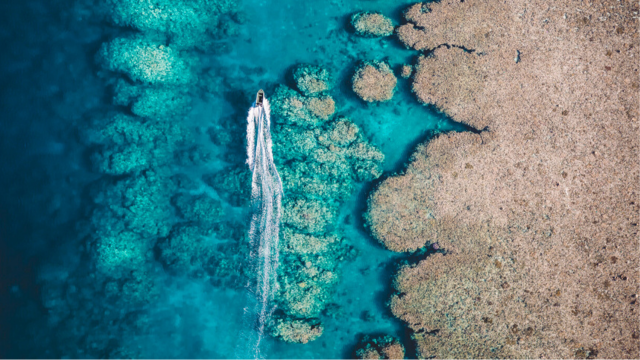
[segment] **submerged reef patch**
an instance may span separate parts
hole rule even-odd
[[[293,71],[293,78],[299,91],[303,93],[306,96],[314,95],[320,93],[329,91],[333,86],[333,81],[328,70],[320,66],[308,64],[299,64]]]
[[[174,190],[170,181],[156,171],[147,170],[138,174],[125,177],[120,179],[104,178],[95,183],[91,190],[92,197],[94,205],[91,214],[91,223],[95,228],[93,233],[99,235],[116,234],[124,230],[129,230],[146,237],[163,236],[167,235],[171,226],[171,220],[173,212],[170,200],[170,196]]]
[[[130,358],[145,357],[139,345],[127,338],[150,332],[146,305],[154,303],[162,292],[157,283],[165,276],[163,267],[171,273],[201,277],[205,274],[243,273],[237,264],[221,259],[219,254],[231,244],[237,249],[242,247],[244,237],[235,230],[240,226],[226,220],[225,205],[215,197],[215,191],[209,191],[182,172],[184,168],[207,161],[211,156],[196,144],[194,135],[184,121],[197,87],[201,68],[196,50],[207,51],[235,8],[235,1],[152,1],[108,0],[86,9],[125,29],[110,31],[116,36],[101,45],[95,57],[102,70],[98,73],[113,90],[112,107],[101,104],[98,110],[88,114],[78,130],[79,140],[84,144],[95,175],[101,175],[86,191],[88,201],[84,205],[87,220],[78,225],[78,235],[82,240],[83,256],[73,273],[62,277],[42,272],[42,298],[55,334],[53,341],[60,346],[51,357],[103,357]]]
[[[329,116],[332,115],[335,108],[335,103],[331,97],[326,95],[319,97],[306,97],[296,91],[285,86],[279,85],[276,89],[272,97],[279,100],[273,102],[272,107],[274,114],[278,115],[281,123],[306,127],[315,127],[328,120]]]
[[[274,304],[277,308],[269,325],[269,334],[287,342],[305,343],[319,338],[324,328],[319,317],[331,300],[333,289],[339,278],[339,264],[346,259],[355,257],[357,253],[343,236],[339,220],[340,206],[354,193],[355,182],[368,181],[378,178],[382,173],[384,156],[380,150],[368,142],[360,128],[345,117],[335,115],[335,103],[328,91],[331,87],[331,74],[323,67],[302,64],[296,67],[298,86],[309,95],[279,84],[272,95],[267,94],[271,108],[273,148],[274,160],[283,183],[284,195],[280,231],[278,279],[279,287]],[[247,206],[249,199],[249,173],[245,166],[232,166],[218,173],[203,175],[202,180],[217,191],[219,196],[233,206]],[[244,277],[249,275],[233,263],[237,257],[250,256],[241,238],[238,244],[229,243],[213,253],[210,271],[229,280],[219,282],[232,286],[242,286]],[[237,133],[237,129],[231,127],[218,130],[224,135],[216,135],[216,139]]]
[[[357,358],[362,359],[404,359],[405,355],[405,349],[401,342],[397,339],[388,335],[375,337],[365,336],[362,340],[356,351]]]
[[[316,339],[322,335],[324,328],[320,321],[317,319],[299,319],[284,317],[279,317],[275,316],[272,320],[269,326],[271,333],[271,335],[284,341],[292,343],[298,343],[305,344]]]
[[[155,85],[186,85],[195,83],[197,78],[194,66],[197,59],[190,53],[184,52],[173,47],[165,45],[166,41],[159,37],[151,37],[147,35],[137,34],[130,36],[116,38],[103,44],[99,52],[98,57],[105,68],[111,71],[123,73],[133,81]]]
[[[401,67],[401,69],[400,76],[405,79],[406,79],[410,78],[413,72],[413,67],[410,65],[406,65],[406,64]]]
[[[190,108],[192,98],[188,92],[188,88],[179,86],[169,87],[163,87],[151,86],[145,87],[120,79],[117,84],[114,90],[115,94],[113,101],[115,105],[130,107],[132,113],[140,117],[157,119],[164,118],[174,118],[186,115]]]
[[[333,99],[326,92],[318,96],[305,94],[315,94],[326,90],[310,91],[308,84],[315,89],[330,89],[316,84],[330,81],[330,75],[326,69],[316,66],[303,65],[298,67],[304,75],[295,75],[302,93],[282,86],[278,87],[271,99],[275,127],[273,131],[274,147],[274,157],[282,177],[285,196],[283,205],[282,224],[281,263],[278,276],[280,287],[276,300],[279,316],[271,325],[273,335],[285,341],[305,343],[316,339],[322,332],[322,326],[318,317],[330,301],[333,287],[339,278],[339,262],[355,253],[341,236],[338,222],[339,207],[354,191],[353,181],[368,181],[381,176],[384,156],[376,147],[369,144],[358,127],[347,119],[333,116]],[[321,112],[314,110],[318,102],[332,103],[331,111]]]
[[[393,96],[396,86],[397,80],[391,68],[386,62],[374,60],[375,61],[366,61],[358,66],[352,79],[352,89],[361,99],[367,102],[381,102],[390,100]]]
[[[148,169],[166,165],[173,161],[175,152],[186,142],[186,131],[180,124],[169,120],[161,119],[154,120],[126,115],[122,113],[116,113],[103,117],[96,117],[89,122],[88,127],[82,131],[81,137],[83,142],[92,148],[91,159],[94,170],[100,173],[112,175],[121,175],[133,173]]]
[[[162,34],[170,39],[172,43],[180,47],[190,48],[197,47],[206,47],[211,45],[212,37],[216,36],[225,22],[221,19],[222,15],[233,12],[236,6],[234,0],[141,0],[106,0],[103,10],[115,25],[134,28],[146,33],[155,33]]]
[[[352,15],[350,22],[351,25],[355,31],[356,35],[367,37],[383,37],[392,35],[394,30],[393,24],[391,20],[379,12],[359,12]]]

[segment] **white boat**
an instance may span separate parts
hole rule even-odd
[[[260,89],[257,94],[256,101],[256,106],[262,107],[263,106],[264,92],[262,89]]]

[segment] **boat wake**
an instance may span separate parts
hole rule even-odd
[[[248,356],[256,358],[261,358],[261,342],[264,336],[265,327],[274,309],[273,305],[274,295],[277,288],[277,279],[279,228],[281,205],[283,194],[282,182],[273,160],[270,127],[270,105],[261,89],[256,101],[250,109],[247,118],[247,164],[252,172],[251,205],[252,217],[249,231],[250,249],[250,257],[249,261],[251,268],[250,274],[256,274],[247,284],[248,296],[248,303],[244,310],[245,331],[240,345],[243,349],[240,357],[244,358]]]

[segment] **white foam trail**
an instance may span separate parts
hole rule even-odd
[[[251,196],[252,216],[249,230],[251,266],[256,278],[249,282],[247,286],[249,297],[249,306],[245,308],[245,326],[251,326],[251,330],[243,335],[245,342],[239,346],[253,346],[252,355],[256,358],[260,358],[260,344],[264,334],[265,326],[273,310],[272,304],[274,299],[277,283],[278,250],[281,203],[283,193],[282,182],[273,160],[271,135],[270,130],[270,105],[268,100],[264,97],[262,106],[258,106],[254,103],[250,109],[247,118],[247,163],[252,172]]]

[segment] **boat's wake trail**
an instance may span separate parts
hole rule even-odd
[[[255,274],[254,278],[250,279],[247,285],[249,300],[244,310],[244,325],[250,328],[243,333],[241,357],[249,357],[260,358],[260,347],[264,334],[265,326],[273,310],[273,302],[277,284],[278,249],[281,202],[283,194],[282,183],[273,160],[270,127],[270,104],[261,91],[258,101],[250,108],[247,119],[247,162],[252,172],[251,209],[252,215],[249,233],[250,247],[250,257],[249,262],[251,269],[250,274]],[[247,350],[252,353],[247,355]]]

